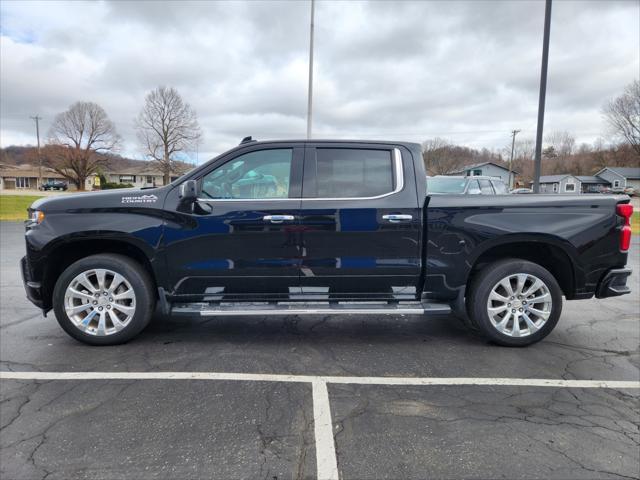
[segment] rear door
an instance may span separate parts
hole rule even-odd
[[[334,298],[415,298],[421,271],[421,238],[422,208],[417,199],[414,168],[410,152],[406,148],[391,145],[311,143],[306,147],[301,210],[301,272],[300,283],[303,293],[315,295],[329,294]]]

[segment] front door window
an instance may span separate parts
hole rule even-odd
[[[274,149],[251,152],[240,156],[209,173],[203,179],[201,192],[204,198],[215,199],[269,199],[288,198],[290,182],[292,155],[292,149]]]

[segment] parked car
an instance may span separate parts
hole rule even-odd
[[[485,195],[506,194],[508,193],[506,186],[502,180],[486,176],[456,176],[439,175],[431,177],[427,177],[427,190],[428,194],[481,194]]]
[[[627,259],[631,235],[629,198],[620,196],[545,196],[432,194],[427,189],[420,145],[412,143],[335,141],[283,141],[259,142],[247,140],[166,186],[154,189],[98,192],[38,199],[29,208],[31,220],[25,223],[27,255],[20,261],[27,297],[45,313],[53,309],[60,326],[74,338],[92,345],[118,344],[134,337],[149,323],[156,307],[165,314],[211,316],[335,314],[364,315],[398,314],[442,315],[454,312],[471,327],[500,345],[523,346],[540,340],[550,333],[560,319],[563,301],[629,294]],[[466,183],[484,179],[448,177],[429,181],[459,183],[455,192],[467,190]],[[251,188],[251,178],[259,187]]]
[[[626,195],[633,196],[635,193],[635,189],[632,187],[624,187],[618,186],[620,187],[604,187],[601,191],[601,193],[607,194],[622,195]]]
[[[40,186],[40,190],[45,191],[52,190],[56,190],[65,191],[69,188],[66,182],[56,180],[52,180],[44,183]]]
[[[533,193],[533,190],[529,188],[518,188],[511,190],[511,192],[509,193],[516,194],[528,194]]]

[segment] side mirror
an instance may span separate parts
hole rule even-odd
[[[197,180],[188,180],[181,184],[180,189],[179,196],[182,201],[195,201],[197,198]]]

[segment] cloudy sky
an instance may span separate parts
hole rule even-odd
[[[259,138],[302,138],[305,134],[310,3],[304,1],[200,2],[75,2],[67,3],[3,0],[0,6],[0,145],[35,144],[33,115],[40,114],[45,135],[54,116],[77,100],[96,101],[107,111],[124,140],[121,153],[141,159],[132,121],[142,106],[145,93],[159,85],[174,86],[196,110],[204,133],[197,157],[201,162],[239,142],[246,134]],[[509,143],[510,129],[522,129],[521,138],[535,137],[544,6],[543,1],[456,1],[352,2],[319,0],[316,5],[314,132],[315,137],[378,138],[419,141],[438,136],[467,146],[499,149]],[[603,104],[640,75],[640,1],[555,1],[553,6],[546,122],[544,131],[567,130],[574,134],[579,142],[591,142],[607,133],[600,111]]]

